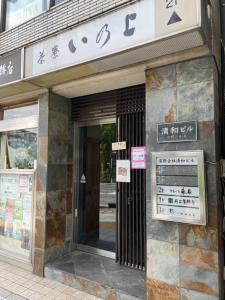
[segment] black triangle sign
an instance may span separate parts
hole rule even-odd
[[[169,25],[182,21],[182,20],[175,11],[174,11],[167,25]]]

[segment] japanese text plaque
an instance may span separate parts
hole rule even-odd
[[[205,183],[204,160],[204,155],[203,151],[199,150],[198,151],[180,152],[182,151],[152,152],[152,183],[153,219],[201,225],[206,225],[206,206]]]

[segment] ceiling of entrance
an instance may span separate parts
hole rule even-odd
[[[87,77],[83,79],[75,80],[71,82],[58,85],[52,88],[52,91],[57,94],[61,95],[68,98],[73,98],[85,95],[88,95],[102,92],[120,88],[141,84],[145,82],[145,65],[142,64],[138,66],[101,74],[99,75]]]

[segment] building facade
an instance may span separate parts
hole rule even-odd
[[[220,5],[219,1],[184,0],[170,1],[161,0],[61,1],[9,1],[1,1],[0,18],[0,140],[0,258],[30,269],[37,275],[55,279],[105,299],[127,299],[216,300],[224,298],[223,281],[224,260],[223,239],[223,187],[221,177],[221,161],[223,157],[223,104]]]

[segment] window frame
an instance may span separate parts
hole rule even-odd
[[[0,33],[4,32],[5,30],[6,13],[6,1],[2,0],[0,0]]]
[[[58,5],[62,4],[65,0],[62,0],[62,2],[58,4],[55,4],[55,0],[49,0],[49,8],[51,8]]]
[[[7,2],[6,0],[0,0],[0,34],[5,31],[6,31],[6,16]],[[30,20],[31,20],[36,17],[40,14],[41,14],[49,10],[52,6],[53,0],[47,0],[47,6],[46,10],[43,11],[29,19],[12,27],[12,28],[7,29],[7,31],[8,31],[19,26],[24,23]]]

